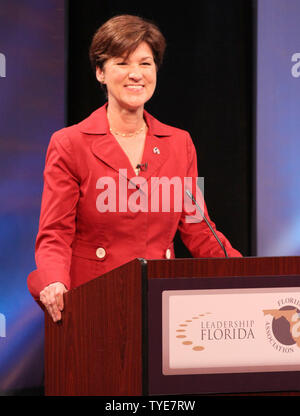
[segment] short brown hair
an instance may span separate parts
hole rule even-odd
[[[148,20],[137,16],[129,15],[119,15],[110,19],[97,30],[92,40],[89,52],[90,61],[94,72],[97,66],[103,69],[104,62],[113,57],[128,56],[138,47],[141,42],[145,42],[151,47],[157,69],[159,68],[162,62],[166,44],[165,38],[155,24]]]

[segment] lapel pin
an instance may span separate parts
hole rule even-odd
[[[158,147],[154,147],[153,149],[153,153],[158,154],[160,154],[160,151]]]

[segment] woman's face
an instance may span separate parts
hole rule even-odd
[[[154,60],[152,51],[150,47],[146,42],[142,42],[127,58],[121,57],[114,57],[107,60],[104,65],[103,70],[97,67],[96,74],[98,81],[105,84],[107,88],[108,98],[109,104],[117,105],[122,108],[130,110],[136,110],[142,107],[150,99],[154,92],[156,85],[156,66]]]

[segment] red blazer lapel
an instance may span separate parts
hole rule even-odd
[[[85,134],[94,135],[95,139],[92,143],[92,151],[95,156],[109,166],[118,172],[121,169],[127,169],[127,173],[129,178],[136,175],[127,156],[109,130],[109,126],[106,111],[107,104],[105,104],[80,123],[78,125],[80,131]],[[150,115],[148,112],[144,111],[144,116],[148,126],[148,132],[144,149],[142,163],[147,163],[147,169],[140,172],[140,176],[145,178],[146,181],[153,176],[158,173],[160,169],[169,157],[169,141],[164,139],[172,135],[172,128],[160,122]]]
[[[144,150],[142,163],[145,164],[147,163],[147,169],[140,172],[140,176],[144,177],[148,181],[152,177],[158,174],[159,171],[169,157],[169,140],[166,140],[167,137],[171,136],[172,132],[170,127],[162,123],[161,123],[145,111],[144,114],[148,127],[148,133],[146,141]]]
[[[115,170],[119,173],[119,169],[126,169],[129,177],[135,174],[128,158],[116,140],[111,134],[109,130],[109,126],[106,113],[107,104],[92,113],[89,117],[78,124],[79,129],[82,133],[95,136],[95,139],[92,143],[91,150],[96,157]]]

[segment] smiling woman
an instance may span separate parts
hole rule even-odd
[[[153,23],[136,16],[123,15],[112,18],[97,30],[90,48],[90,57],[97,79],[106,89],[108,102],[80,123],[60,130],[52,136],[48,149],[44,176],[45,180],[39,228],[36,245],[37,270],[31,273],[28,280],[29,289],[35,298],[40,300],[55,321],[60,320],[64,306],[63,295],[66,291],[99,276],[136,258],[154,259],[175,258],[173,240],[178,228],[184,242],[194,257],[224,257],[224,252],[211,231],[215,224],[203,222],[194,205],[188,210],[184,202],[185,188],[179,197],[173,186],[174,180],[184,184],[187,177],[192,179],[188,182],[195,184],[198,176],[196,152],[190,136],[187,132],[161,123],[144,110],[144,105],[153,95],[156,85],[157,70],[161,65],[165,48],[165,38]],[[121,208],[110,210],[100,210],[99,195],[104,179],[110,183],[115,193],[114,205]],[[233,249],[223,234],[216,232],[229,256],[240,256],[239,252]],[[164,204],[151,204],[151,194],[154,189],[169,198]],[[151,208],[146,211],[138,202],[132,210],[127,207],[127,203],[144,198],[145,205]],[[187,186],[190,193],[198,196],[199,203],[202,193],[195,187]],[[127,200],[122,199],[122,187],[125,181],[128,186]],[[165,178],[171,185],[166,193],[161,189]],[[155,177],[155,181],[150,193],[144,191]],[[206,219],[210,222],[205,203],[203,209]],[[192,214],[194,222],[187,220]]]
[[[113,18],[101,26],[95,34],[90,49],[90,60],[96,74],[96,78],[106,90],[108,100],[107,115],[111,132],[127,156],[136,173],[140,172],[135,168],[141,163],[145,142],[147,130],[143,112],[145,103],[152,97],[156,86],[156,73],[162,62],[166,44],[164,37],[157,27],[153,23],[135,16],[127,15],[121,15]],[[128,137],[132,138],[128,142]]]
[[[128,57],[125,56],[108,59],[105,63],[102,68],[97,67],[96,72],[96,76],[99,82],[106,85],[109,103],[108,116],[115,114],[118,108],[126,108],[132,111],[136,111],[140,110],[140,118],[141,126],[144,125],[142,112],[144,104],[150,99],[154,92],[156,85],[156,67],[151,48],[146,42],[142,42]],[[115,126],[113,122],[112,127],[113,131]]]
[[[90,49],[90,58],[92,66],[95,70],[97,79],[106,90],[109,103],[107,113],[111,128],[114,133],[119,132],[115,136],[123,137],[129,135],[135,135],[139,132],[138,142],[142,142],[145,137],[143,113],[144,104],[150,99],[154,92],[156,85],[156,73],[162,62],[166,44],[165,39],[157,26],[145,19],[129,15],[121,15],[113,18],[106,22],[98,29],[93,38]],[[138,155],[133,161],[134,165],[138,164]],[[141,143],[138,153],[142,153],[143,143]],[[129,152],[128,157],[132,156],[132,152],[128,148]],[[127,144],[120,142],[121,147]]]

